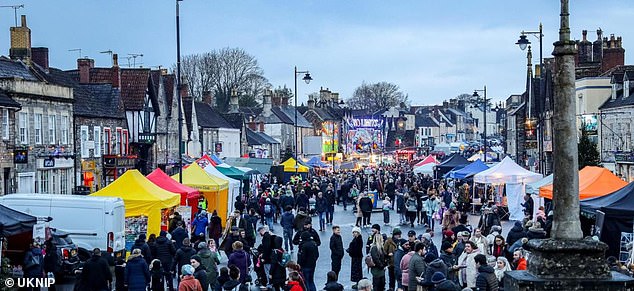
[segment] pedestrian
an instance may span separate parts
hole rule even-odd
[[[380,233],[375,233],[369,253],[372,259],[374,265],[370,267],[370,272],[372,276],[372,284],[374,287],[374,291],[381,291],[385,290],[385,275],[386,259],[386,255],[383,249],[384,242],[383,237]]]
[[[475,243],[482,254],[489,254],[489,243],[486,238],[486,237],[482,235],[482,232],[480,228],[476,228],[474,232],[474,233],[469,240]]]
[[[261,284],[266,285],[270,274],[271,263],[271,259],[273,248],[272,249],[274,235],[271,234],[268,226],[265,225],[258,228],[258,232],[261,237],[261,243],[257,248],[259,256],[258,258],[260,262],[264,267],[264,274],[265,276],[263,280],[260,280]]]
[[[461,287],[476,288],[477,268],[474,259],[477,254],[480,254],[478,247],[473,241],[466,241],[464,250],[458,259],[458,264],[460,267],[459,276],[459,280]]]
[[[406,199],[405,206],[408,219],[409,217],[410,227],[414,227],[414,224],[416,220],[417,208],[417,201],[414,195],[414,193],[410,192],[410,194],[406,195]]]
[[[402,275],[403,271],[401,268],[400,264],[403,258],[410,250],[410,245],[409,241],[405,240],[400,240],[400,244],[393,257],[394,270],[394,274],[396,282],[396,286],[400,289],[404,289],[402,282]],[[395,288],[391,290],[396,290]]]
[[[183,222],[183,219],[179,212],[174,211],[169,220],[168,227],[168,232],[171,233],[175,230],[178,225],[178,222]]]
[[[193,275],[199,282],[203,290],[207,290],[209,286],[209,283],[207,275],[207,271],[206,267],[202,264],[202,259],[201,257],[197,255],[192,255],[190,261],[191,265],[195,270]]]
[[[288,252],[293,252],[293,245],[292,241],[294,228],[293,227],[294,216],[292,212],[292,205],[286,205],[285,210],[281,217],[280,222],[281,227],[282,225],[283,231],[283,238],[285,250]]]
[[[159,236],[156,240],[153,253],[153,257],[158,259],[161,261],[161,265],[166,269],[166,276],[165,280],[167,284],[169,291],[173,291],[173,278],[174,274],[173,267],[173,259],[176,254],[176,249],[173,243],[166,236],[168,232],[161,231]]]
[[[482,291],[498,291],[499,289],[498,280],[496,276],[493,268],[487,264],[487,257],[483,254],[477,254],[474,258],[475,263],[478,270],[478,273],[476,281],[476,286],[477,290]]]
[[[376,224],[373,224],[371,229],[371,233],[368,237],[365,247],[366,254],[369,254],[371,246],[374,241],[375,237],[376,234],[380,234],[380,229],[381,231],[380,225]]]
[[[109,290],[110,283],[112,282],[112,275],[109,268],[108,264],[106,260],[102,258],[101,254],[101,250],[98,248],[93,249],[91,258],[84,264],[81,274],[80,282],[81,290]]]
[[[306,291],[302,286],[301,282],[301,278],[298,272],[291,272],[289,275],[287,286],[286,290],[293,291]]]
[[[216,245],[220,245],[219,239],[222,237],[223,230],[222,225],[222,220],[218,215],[216,210],[214,210],[209,220],[208,234],[210,238],[214,240]]]
[[[359,202],[359,206],[362,212],[363,219],[362,223],[363,227],[369,227],[371,224],[371,215],[373,208],[372,200],[371,199],[366,192],[361,195],[361,197]]]
[[[341,234],[341,230],[339,226],[336,225],[331,228],[333,232],[330,238],[330,245],[329,243],[331,254],[331,270],[336,274],[337,278],[341,269],[341,265],[344,255],[344,249]]]
[[[125,285],[125,277],[126,263],[125,258],[121,257],[119,257],[115,259],[115,266],[114,270],[115,280],[115,291],[127,291],[127,287]],[[50,289],[48,290],[56,290],[54,289],[48,288]]]
[[[239,268],[234,265],[229,265],[228,270],[228,280],[221,286],[221,290],[232,291],[248,291],[248,288],[246,284],[242,283],[238,280],[244,276],[241,272]]]
[[[150,289],[148,290],[155,291],[164,291],[165,289],[165,280],[164,282],[166,270],[162,267],[160,260],[156,259],[155,259],[151,262],[150,277]]]
[[[300,246],[298,256],[298,263],[301,267],[302,273],[306,282],[309,291],[316,291],[316,288],[314,278],[314,274],[317,260],[319,256],[319,251],[317,246],[309,232],[304,231],[301,236],[302,243]]]
[[[447,267],[447,271],[444,277],[451,281],[457,282],[459,266],[457,265],[457,261],[455,256],[453,253],[453,245],[448,241],[444,241],[441,246],[440,254],[440,258],[444,263]]]
[[[305,221],[304,219],[304,224],[303,228],[299,231],[296,232],[293,238],[293,244],[296,245],[301,246],[301,236],[303,232],[308,232],[311,236],[316,245],[319,246],[321,245],[321,241],[317,232],[313,227],[312,229],[312,224],[310,219],[306,219]]]
[[[509,262],[507,258],[501,256],[496,259],[496,261],[495,274],[498,281],[499,287],[499,288],[503,290],[504,288],[504,275],[506,271],[510,271],[512,270]]]
[[[407,242],[410,246],[410,250],[410,251],[405,254],[401,260],[399,266],[400,264],[401,274],[401,281],[402,289],[405,290],[409,290],[409,268],[411,259],[414,255],[416,253],[412,247],[411,247],[413,244],[415,248],[417,243],[408,241]],[[416,274],[412,275],[416,277]],[[416,287],[413,288],[416,289]]]
[[[401,189],[397,192],[396,193],[396,210],[399,215],[399,225],[405,225],[406,223],[406,213],[405,200],[406,202],[405,196]]]
[[[57,274],[61,271],[61,259],[58,253],[57,248],[53,242],[52,237],[45,241],[45,254],[43,260],[43,265],[44,271],[49,277],[52,276],[56,279]],[[52,284],[48,290],[53,291],[57,290],[55,284]]]
[[[382,206],[383,216],[384,225],[389,225],[390,221],[390,209],[392,208],[392,204],[389,197],[386,194],[382,202]]]
[[[177,291],[203,291],[202,287],[200,283],[193,275],[195,271],[194,267],[188,264],[182,266],[180,273],[181,273],[179,286]]]
[[[327,274],[327,281],[324,288],[325,291],[343,291],[344,289],[343,285],[337,282],[337,274],[333,271],[329,271]]]
[[[432,290],[439,291],[460,291],[460,288],[453,282],[447,279],[446,278],[441,272],[436,272],[432,277],[432,282],[434,285],[434,289]]]
[[[204,242],[200,242],[198,245],[199,250],[197,254],[201,259],[201,263],[205,268],[207,272],[207,281],[210,287],[214,290],[219,287],[218,282],[218,272],[217,267],[220,262],[220,257],[218,252],[215,246],[215,241],[212,239],[210,239],[208,244]]]
[[[388,286],[388,290],[395,290],[396,282],[397,279],[395,275],[395,253],[399,247],[402,231],[396,226],[392,231],[391,237],[386,240],[383,246],[384,251],[386,260],[386,264],[388,271],[388,279],[389,277]]]
[[[181,247],[176,251],[174,259],[174,266],[172,270],[174,269],[179,272],[183,265],[190,264],[191,257],[197,253],[195,249],[191,246],[190,238],[183,239]],[[179,279],[181,274],[178,273]]]
[[[514,243],[522,238],[527,236],[526,232],[525,232],[521,221],[516,221],[513,226],[509,231],[507,235],[506,242],[509,246],[513,245]]]
[[[281,291],[284,285],[286,278],[286,271],[284,258],[283,241],[282,237],[277,236],[273,236],[272,248],[271,263],[270,275],[269,280],[270,280],[270,284],[274,289],[276,291]]]
[[[364,279],[359,280],[357,284],[356,283],[357,289],[359,291],[371,291],[375,290],[373,288],[372,282],[366,278],[362,278]]]
[[[440,206],[440,204],[436,196],[432,194],[427,201],[426,200],[424,206],[427,216],[427,221],[428,221],[431,228],[433,231],[435,224],[435,217],[436,215],[437,217]]]
[[[246,280],[247,268],[251,265],[251,261],[248,254],[244,251],[243,246],[243,242],[237,241],[232,244],[233,251],[228,259],[227,265],[229,266],[233,265],[238,267],[240,276],[239,277],[239,282],[244,284]]]
[[[151,276],[149,270],[149,268],[142,255],[142,249],[134,249],[131,254],[128,258],[126,265],[125,272],[125,284],[129,291],[145,291],[147,288],[151,280]]]
[[[209,225],[209,221],[207,216],[207,212],[206,210],[202,210],[194,219],[192,223],[192,232],[194,235],[199,237],[202,236],[204,242],[205,236],[207,232],[207,228]]]
[[[432,277],[435,273],[440,272],[446,277],[448,271],[448,267],[443,260],[437,257],[432,253],[427,252],[425,256],[424,260],[427,266],[424,274],[423,285],[429,287],[427,288],[431,288],[435,285],[432,281]]]
[[[520,248],[519,248],[514,251],[513,256],[513,270],[526,270],[527,268],[527,262],[525,258],[524,257],[524,250]]]
[[[265,202],[263,206],[263,212],[265,220],[267,225],[271,231],[274,231],[273,223],[273,219],[275,214],[275,207],[272,202],[270,198],[266,198]]]
[[[445,230],[451,230],[457,226],[460,216],[458,212],[454,203],[453,202],[449,205],[449,209],[443,213],[442,220],[442,229]]]
[[[324,197],[326,198],[327,204],[327,212],[326,219],[327,224],[332,225],[333,218],[334,214],[334,206],[336,202],[336,195],[334,187],[332,183],[329,183],[324,193],[325,193]]]
[[[355,199],[354,197],[355,205],[354,211],[356,219],[355,226],[360,227],[366,227],[362,225],[363,214],[359,205],[360,199],[362,197],[358,196]]]
[[[327,203],[328,203],[326,198],[324,197],[322,192],[318,192],[315,205],[315,210],[319,217],[319,231],[324,231],[326,223],[328,207]]]
[[[362,250],[363,246],[363,242],[361,234],[361,229],[355,226],[352,230],[353,237],[346,251],[351,258],[351,275],[350,282],[358,282],[363,276],[362,264],[363,254]]]
[[[44,259],[42,250],[37,242],[33,241],[30,246],[29,250],[27,250],[25,254],[23,266],[24,278],[42,278],[44,270]]]
[[[408,274],[408,278],[409,280],[407,285],[409,291],[416,291],[418,287],[418,282],[422,281],[423,277],[419,277],[424,274],[426,266],[424,261],[425,251],[425,247],[423,243],[419,242],[415,245],[414,253],[409,261]]]

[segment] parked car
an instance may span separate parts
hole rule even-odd
[[[74,276],[74,270],[79,266],[80,260],[78,253],[78,248],[73,242],[70,235],[66,232],[56,229],[51,228],[51,236],[53,244],[56,246],[57,252],[61,261],[61,265],[60,274],[56,274],[59,276]]]

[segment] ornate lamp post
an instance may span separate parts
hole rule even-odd
[[[474,90],[473,97],[477,98],[477,102],[481,101],[483,105],[483,112],[484,118],[483,116],[484,127],[483,134],[484,132],[483,139],[484,149],[482,162],[486,162],[487,148],[487,104],[489,100],[487,98],[487,90],[486,86],[481,90],[477,90],[479,89]],[[483,92],[484,95],[482,99],[480,99],[478,92]]]
[[[295,150],[295,173],[297,176],[298,170],[298,138],[297,115],[298,99],[297,90],[297,78],[299,74],[305,74],[303,79],[308,85],[312,79],[310,75],[309,71],[298,71],[297,67],[294,67],[294,120],[295,140],[294,144]]]

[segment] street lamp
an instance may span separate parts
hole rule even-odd
[[[295,123],[294,121],[295,139],[295,173],[297,176],[299,166],[298,165],[298,138],[297,115],[297,109],[298,105],[297,104],[298,100],[297,89],[297,76],[300,74],[305,74],[303,79],[308,85],[312,79],[310,75],[309,71],[299,71],[295,65],[294,70],[294,107],[294,115]]]
[[[181,84],[181,64],[180,41],[180,31],[179,8],[179,2],[183,0],[176,0],[176,31],[177,53],[177,71],[176,80],[178,112],[178,152],[178,161],[179,183],[183,183],[182,170],[183,162],[182,157],[183,149],[182,128],[183,124],[182,107]]]
[[[544,98],[545,100],[544,79],[543,56],[543,28],[540,22],[538,31],[522,31],[520,35],[520,39],[516,43],[521,50],[525,50],[527,46],[531,43],[527,38],[527,35],[533,35],[538,38],[539,42],[540,75],[540,81],[539,92],[540,90],[538,105],[538,122],[539,132],[538,130],[539,138],[539,168],[541,173],[545,175],[545,165],[544,150],[543,146],[544,142],[544,135],[543,116],[545,105]]]
[[[480,102],[480,97],[478,93],[479,92],[483,92],[484,95],[482,100],[483,106],[483,113],[484,133],[483,137],[484,143],[484,151],[482,159],[484,163],[485,161],[486,163],[487,147],[487,111],[486,113],[487,107],[487,102],[489,101],[487,98],[487,91],[486,84],[483,89],[484,90],[477,90],[479,89],[474,90],[474,92],[472,96],[476,98],[476,102]]]

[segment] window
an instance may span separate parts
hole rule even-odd
[[[59,193],[62,194],[70,194],[68,184],[69,186],[69,171],[65,169],[61,169],[59,170],[60,172],[60,189]]]
[[[115,142],[115,146],[114,153],[112,154],[117,154],[117,155],[121,154],[122,133],[122,129],[120,128],[116,128],[116,133],[115,138],[116,138]]]
[[[125,128],[122,132],[122,146],[121,155],[128,155],[129,136],[128,130],[125,130]]]
[[[106,155],[110,155],[111,153],[111,129],[109,128],[104,128],[104,148],[103,153]]]
[[[56,144],[56,126],[55,122],[56,120],[55,115],[49,115],[48,118],[48,124],[49,134],[48,132],[49,140],[49,144]]]
[[[93,129],[94,149],[94,156],[96,157],[100,157],[101,155],[101,142],[102,144],[101,137],[101,127],[97,126],[96,125]]]
[[[21,144],[28,144],[28,114],[25,112],[20,112],[19,115],[19,122],[18,120],[19,126],[19,140]]]
[[[50,177],[50,172],[52,172],[48,170],[44,170],[42,171],[38,171],[38,189],[35,191],[38,193],[50,193],[49,183]]]
[[[35,144],[42,144],[42,139],[43,141],[42,134],[42,116],[44,116],[40,113],[36,113],[34,116],[34,122],[35,140]]]
[[[9,110],[7,109],[3,109],[2,112],[2,137],[4,140],[8,140],[9,138],[9,133],[10,129],[9,122]]]
[[[62,116],[61,119],[61,143],[65,145],[69,143],[69,118],[68,116]]]
[[[81,157],[83,158],[87,158],[89,157],[88,138],[88,126],[80,126],[80,137]]]

